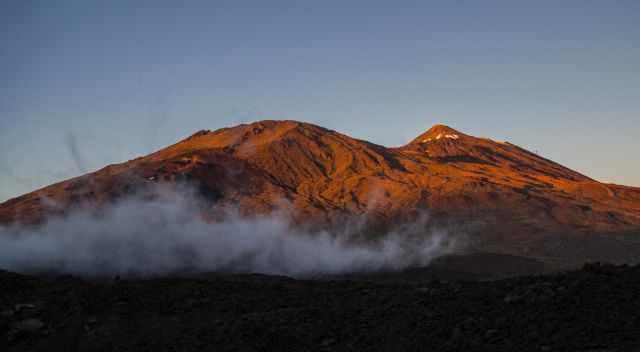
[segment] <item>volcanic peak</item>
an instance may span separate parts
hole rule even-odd
[[[443,139],[457,140],[463,137],[466,137],[466,135],[448,126],[441,124],[435,124],[429,129],[425,132],[413,140],[410,144],[419,144],[426,143]]]
[[[456,217],[474,216],[478,210],[501,219],[507,214],[514,214],[505,231],[519,231],[520,227],[554,231],[560,228],[615,231],[622,231],[640,224],[640,194],[637,190],[621,186],[606,186],[554,162],[543,158],[513,144],[501,144],[488,139],[467,135],[445,125],[435,125],[408,145],[398,148],[389,148],[353,138],[312,124],[293,121],[271,121],[267,120],[211,131],[204,130],[155,153],[56,184],[0,204],[0,223],[19,221],[33,224],[43,221],[51,213],[39,199],[46,197],[70,209],[86,200],[101,206],[145,187],[149,183],[161,182],[164,187],[175,187],[187,179],[212,205],[233,205],[249,214],[267,214],[280,199],[292,200],[296,216],[309,222],[333,221],[344,214],[360,214],[370,207],[372,193],[381,194],[376,206],[388,219],[422,208]]]

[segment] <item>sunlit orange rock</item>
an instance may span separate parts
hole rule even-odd
[[[344,216],[368,213],[380,219],[393,221],[394,217],[426,209],[443,218],[478,222],[483,231],[502,236],[530,236],[537,233],[558,231],[611,232],[635,230],[640,227],[640,189],[601,183],[510,143],[471,136],[442,125],[436,125],[406,145],[398,148],[389,148],[353,138],[315,125],[293,121],[262,121],[214,131],[201,131],[173,145],[146,156],[104,168],[95,172],[61,182],[10,200],[0,205],[1,222],[39,223],[52,214],[63,214],[79,204],[102,205],[147,188],[151,185],[173,189],[180,183],[190,184],[204,201],[205,215],[215,219],[214,209],[226,206],[237,207],[246,215],[266,213],[283,204],[289,204],[297,222],[329,222]]]

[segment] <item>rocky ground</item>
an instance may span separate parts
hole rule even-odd
[[[34,277],[0,271],[0,351],[268,351],[640,351],[640,266],[587,265],[580,270],[552,275],[530,276],[493,281],[437,281],[430,275],[396,273],[393,280],[379,280],[374,276],[304,280],[258,275],[229,275],[213,274],[187,278],[119,279],[86,280],[70,277]]]

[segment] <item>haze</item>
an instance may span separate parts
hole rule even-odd
[[[518,5],[510,1],[460,2],[387,2],[367,1],[306,3],[270,1],[161,2],[3,1],[0,7],[0,201],[66,178],[148,153],[183,138],[200,129],[215,129],[261,119],[293,119],[311,122],[387,146],[403,145],[435,123],[444,123],[471,134],[510,141],[599,180],[640,186],[640,164],[635,154],[640,148],[640,25],[640,4],[636,1],[597,2],[571,1],[540,1]]]

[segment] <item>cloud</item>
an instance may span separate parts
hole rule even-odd
[[[223,220],[213,223],[202,220],[198,201],[188,193],[170,194],[157,192],[153,200],[146,197],[131,197],[99,210],[90,206],[78,208],[65,217],[53,218],[38,228],[8,227],[0,228],[0,268],[21,272],[55,272],[91,276],[114,275],[140,275],[149,276],[193,272],[207,272],[214,271],[287,275],[296,277],[389,269],[400,269],[413,266],[426,266],[437,257],[454,251],[461,246],[461,235],[431,226],[429,215],[424,215],[413,221],[401,224],[375,239],[364,240],[355,234],[362,232],[364,220],[347,222],[329,231],[311,232],[298,229],[292,226],[285,210],[270,215],[249,218],[239,216],[236,212],[226,211]]]
[[[73,161],[79,172],[83,173],[87,173],[87,163],[78,145],[76,137],[74,133],[68,133],[66,140],[66,145],[70,155]]]

